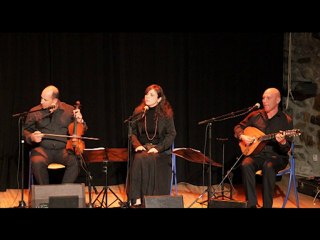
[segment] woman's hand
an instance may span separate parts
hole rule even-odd
[[[156,148],[153,148],[149,149],[148,153],[158,153],[158,150]]]
[[[141,151],[145,151],[146,150],[145,147],[141,146],[138,146],[135,150],[135,152]]]

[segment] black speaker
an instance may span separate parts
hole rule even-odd
[[[247,202],[238,201],[230,200],[210,200],[209,203],[209,208],[246,208],[247,206]]]
[[[164,195],[160,196],[145,196],[144,199],[145,208],[184,208],[183,197],[184,196],[177,196]]]
[[[79,197],[77,196],[50,196],[49,199],[49,208],[79,208]]]
[[[306,99],[311,97],[315,97],[317,94],[317,84],[312,82],[305,82],[301,81],[300,83],[299,81],[292,91],[292,94],[295,100],[302,101]]]
[[[62,184],[40,185],[32,185],[31,192],[31,208],[48,208],[50,207],[55,208],[86,208],[85,199],[85,186],[82,182],[82,184]]]

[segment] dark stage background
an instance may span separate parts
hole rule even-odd
[[[144,88],[153,83],[161,84],[175,111],[175,121],[177,132],[175,147],[192,147],[204,153],[206,125],[197,125],[200,121],[252,106],[257,102],[261,103],[261,95],[266,88],[274,86],[282,89],[283,59],[283,33],[154,33],[115,32],[111,33],[0,33],[0,40],[1,125],[0,132],[0,190],[18,187],[19,152],[18,119],[12,117],[12,114],[29,110],[33,106],[39,103],[42,89],[49,84],[55,84],[60,90],[60,100],[73,104],[79,99],[83,106],[82,111],[89,128],[85,136],[98,137],[100,141],[86,141],[86,147],[110,147],[114,148],[127,147],[127,125],[122,122],[132,114],[134,107],[139,104],[144,95]],[[212,158],[221,164],[222,156],[222,145],[215,139],[221,137],[230,139],[225,143],[225,169],[229,169],[241,152],[233,135],[233,128],[244,116],[220,122],[214,122],[212,128]],[[186,182],[197,185],[207,184],[207,166],[177,158],[177,174],[179,182]],[[110,184],[125,183],[126,163],[110,163],[110,169],[108,179]],[[104,182],[101,163],[91,165],[96,185]],[[212,184],[221,180],[221,168],[212,167]],[[239,167],[233,173],[237,182]],[[23,163],[28,166],[28,154]],[[81,173],[79,181],[86,180]],[[28,167],[24,167],[27,176]]]

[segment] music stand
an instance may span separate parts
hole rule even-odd
[[[210,164],[210,170],[208,171],[211,171],[211,166],[222,167],[222,165],[221,164],[214,161],[205,155],[201,153],[201,151],[191,148],[176,148],[173,150],[173,154],[174,154],[189,161],[196,163],[206,164]],[[203,196],[207,191],[209,195],[211,186],[211,182],[210,180],[207,189],[201,194],[199,196],[189,207],[189,208]],[[208,195],[208,199],[210,199],[212,197]],[[211,177],[211,172],[209,175],[210,179]]]
[[[103,170],[105,174],[106,179],[105,180],[105,185],[93,202],[93,206],[97,200],[100,204],[101,209],[103,207],[107,208],[111,206],[114,202],[119,201],[119,205],[123,204],[123,202],[116,194],[108,185],[108,180],[107,182],[108,174],[108,162],[125,162],[126,160],[125,158],[127,153],[127,149],[125,148],[96,148],[94,149],[85,149],[83,153],[84,157],[85,158],[87,162],[93,163],[102,162],[104,163]],[[107,196],[108,190],[115,196],[115,200],[109,204],[108,205],[108,200]],[[102,194],[102,200],[99,199]]]
[[[211,162],[211,165],[214,166],[218,167],[222,167],[222,165],[221,164],[209,159],[206,155],[202,154],[201,151],[191,148],[175,148],[174,150],[173,148],[173,153],[177,156],[185,159],[191,162],[197,163],[201,163],[208,164]]]
[[[92,177],[90,172],[86,164],[86,163],[99,162],[103,161],[104,158],[105,160],[105,148],[94,148],[90,149],[86,148],[88,149],[84,149],[82,155],[81,153],[81,158],[83,161],[85,166],[86,167],[82,169],[86,172],[86,178],[88,182],[89,200],[88,208],[93,208],[91,188],[92,184]],[[98,194],[96,187],[93,185],[95,193],[96,194]]]

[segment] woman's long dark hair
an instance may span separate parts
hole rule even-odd
[[[173,117],[173,110],[163,91],[162,87],[156,84],[152,84],[145,89],[145,95],[152,89],[156,91],[158,95],[158,98],[162,98],[158,105],[156,107],[156,113],[160,115],[161,116],[169,117]],[[138,107],[139,108],[143,109],[146,105],[144,99],[144,97],[141,103]]]

